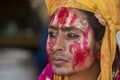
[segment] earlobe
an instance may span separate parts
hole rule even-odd
[[[101,53],[97,53],[96,56],[97,59],[100,59],[101,55]]]
[[[96,48],[98,53],[100,53],[101,49],[101,46],[102,40],[98,41],[96,43]]]
[[[96,50],[97,48],[96,53],[96,58],[99,59],[100,59],[101,53],[101,43],[102,41],[101,40],[97,42],[96,45]]]

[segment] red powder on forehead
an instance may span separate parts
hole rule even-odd
[[[69,11],[68,8],[63,7],[63,9],[62,7],[59,13],[58,18],[59,19],[58,24],[61,24],[62,26],[63,27],[66,21],[66,19],[69,15]],[[58,28],[60,27],[58,26],[57,26]]]
[[[76,19],[77,19],[77,15],[75,14],[73,14],[73,16],[70,22],[70,25],[73,25]]]
[[[54,19],[56,14],[53,14],[52,18],[51,19],[50,25],[52,25],[54,21]]]

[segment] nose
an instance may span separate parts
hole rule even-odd
[[[55,41],[54,45],[53,46],[53,50],[56,51],[65,51],[65,42],[63,38],[59,36],[58,36]]]

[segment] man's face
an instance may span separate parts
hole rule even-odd
[[[76,9],[60,8],[62,9],[57,10],[52,17],[49,27],[48,32],[49,33],[47,43],[47,51],[49,60],[51,63],[52,68],[54,73],[55,73],[58,75],[67,75],[75,73],[79,71],[87,70],[89,68],[94,64],[95,59],[94,55],[94,51],[93,48],[95,48],[95,41],[93,36],[93,32],[91,27],[88,22],[87,17],[84,13]]]

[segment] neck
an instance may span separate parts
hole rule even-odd
[[[93,66],[86,70],[78,72],[74,74],[67,76],[68,78],[68,80],[97,80],[98,76],[100,72],[100,66],[98,62],[95,62],[93,65]]]

